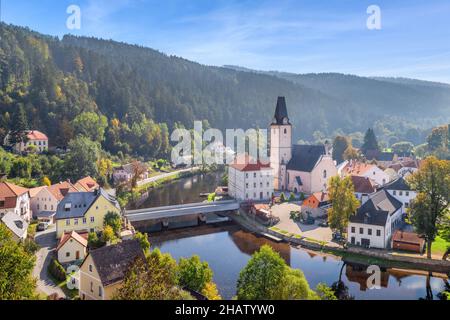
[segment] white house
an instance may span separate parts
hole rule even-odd
[[[31,215],[29,194],[29,190],[25,188],[18,186],[8,182],[0,182],[0,217],[7,213],[12,212],[19,216],[24,220],[28,222],[31,220]]]
[[[350,216],[348,227],[348,240],[351,244],[371,248],[387,248],[390,246],[392,234],[402,225],[402,203],[385,190],[383,189],[371,195],[368,200],[357,210],[356,214]]]
[[[400,178],[387,184],[383,187],[386,191],[402,203],[402,214],[406,213],[411,203],[411,201],[415,199],[417,195],[416,191],[412,190],[404,178]]]
[[[72,185],[69,181],[65,181],[46,187],[48,186],[34,188],[30,190],[31,202],[31,208],[34,218],[43,218],[40,220],[47,220],[47,217],[52,216],[50,213],[55,214],[58,205],[61,200],[70,192],[78,192],[74,185]],[[51,219],[47,222],[52,222]]]
[[[138,181],[148,179],[149,175],[149,172],[146,165],[140,162],[135,162],[137,163],[131,163],[123,165],[120,166],[113,169],[113,175],[114,183],[128,182],[132,179],[135,174],[135,171],[138,170],[143,173],[140,174]],[[138,166],[141,168],[136,168],[136,166]]]
[[[71,233],[66,233],[62,236],[58,245],[56,249],[59,263],[67,263],[82,260],[86,257],[87,251],[88,240],[87,239],[88,234],[79,234],[75,231],[69,232]]]
[[[39,131],[35,130],[26,131],[26,137],[25,141],[20,142],[13,145],[12,146],[15,152],[25,152],[33,149],[37,152],[40,153],[44,152],[48,150],[49,142],[48,137],[43,133]],[[4,141],[5,145],[10,145],[10,135],[8,134]]]
[[[273,185],[274,181],[273,170],[270,166],[270,164],[263,164],[259,161],[251,161],[247,155],[245,156],[239,156],[235,159],[234,163],[229,166],[228,171],[228,191],[230,196],[240,200],[270,200],[275,189]]]
[[[28,223],[24,220],[18,215],[12,212],[8,212],[2,216],[0,220],[11,232],[13,238],[15,242],[20,242],[26,239],[27,235]]]
[[[351,160],[346,163],[346,165],[341,168],[341,176],[347,176],[349,175],[366,177],[374,181],[378,186],[382,186],[390,181],[390,176],[384,171],[374,164],[370,164],[352,160]]]
[[[326,191],[329,178],[337,174],[337,169],[335,163],[332,158],[330,149],[323,145],[292,145],[292,126],[288,117],[285,99],[284,97],[278,97],[275,113],[273,120],[270,127],[270,160],[271,166],[274,170],[274,188],[278,190],[288,190],[296,193],[301,192],[308,194]]]

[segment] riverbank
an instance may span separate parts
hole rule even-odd
[[[450,261],[420,258],[395,254],[386,250],[382,250],[368,249],[356,247],[350,247],[346,248],[341,246],[303,237],[278,230],[268,228],[248,218],[245,213],[241,212],[237,214],[229,215],[233,220],[247,230],[264,236],[269,235],[280,239],[292,245],[316,251],[327,252],[341,257],[342,259],[367,264],[375,264],[381,267],[391,268],[414,269],[426,271],[442,273],[450,276]]]

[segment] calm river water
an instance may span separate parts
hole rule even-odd
[[[396,269],[388,269],[382,272],[381,283],[381,289],[366,289],[367,274],[365,267],[346,264],[338,257],[330,255],[323,255],[307,250],[294,248],[284,243],[276,243],[267,239],[242,230],[237,226],[230,223],[218,226],[203,226],[162,232],[149,235],[153,247],[159,247],[162,252],[167,252],[177,259],[194,255],[199,255],[202,260],[206,260],[214,272],[214,279],[223,298],[232,298],[236,292],[236,284],[240,271],[246,264],[252,254],[264,244],[270,245],[279,252],[288,264],[303,271],[312,289],[321,281],[330,286],[341,278],[341,282],[347,290],[348,294],[356,299],[418,299],[426,297],[427,276],[418,272],[412,272]],[[148,207],[182,203],[197,202],[201,200],[199,194],[205,192],[212,192],[220,181],[221,173],[201,175],[183,179],[168,185],[163,188],[151,191],[150,196],[142,207]],[[428,282],[436,300],[436,294],[443,290],[448,279],[436,277],[430,277]]]

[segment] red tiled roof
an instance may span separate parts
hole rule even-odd
[[[28,189],[18,186],[8,182],[1,182],[0,185],[0,198],[5,199],[3,198],[12,197],[17,197],[29,191]]]
[[[55,184],[48,187],[48,191],[53,194],[58,201],[62,200],[68,192],[75,192],[79,191],[75,188],[76,187],[67,181],[66,181]]]
[[[247,155],[243,156],[241,155],[236,157],[235,161],[230,166],[237,170],[242,171],[258,171],[264,168],[270,168],[270,164],[269,163],[265,164],[262,164],[259,160],[255,161]]]
[[[419,237],[419,235],[413,232],[408,232],[400,230],[396,230],[393,236],[393,241],[411,244],[417,244],[422,245],[425,240],[424,239]]]
[[[355,192],[359,193],[370,194],[376,191],[370,179],[366,177],[356,176],[358,175],[353,175],[351,176],[352,184],[353,182]]]
[[[69,233],[66,233],[62,236],[57,248],[56,249],[57,252],[68,240],[72,238],[84,246],[87,247],[88,242],[87,239],[87,233],[85,233],[82,235],[79,234],[75,231],[73,231]]]
[[[376,165],[359,162],[350,162],[343,168],[343,172],[347,175],[362,175],[366,172],[377,166],[374,166]]]
[[[79,180],[75,183],[75,187],[81,192],[90,192],[98,188],[99,188],[99,186],[95,180],[92,177],[88,176]]]
[[[32,131],[27,132],[27,136],[28,140],[48,140],[48,138],[45,134],[41,132],[36,130],[32,130]]]

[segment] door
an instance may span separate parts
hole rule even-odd
[[[361,239],[361,244],[363,247],[368,248],[370,247],[370,239],[363,239],[365,238]]]
[[[76,260],[79,260],[80,258],[80,252],[78,251],[76,251]]]

